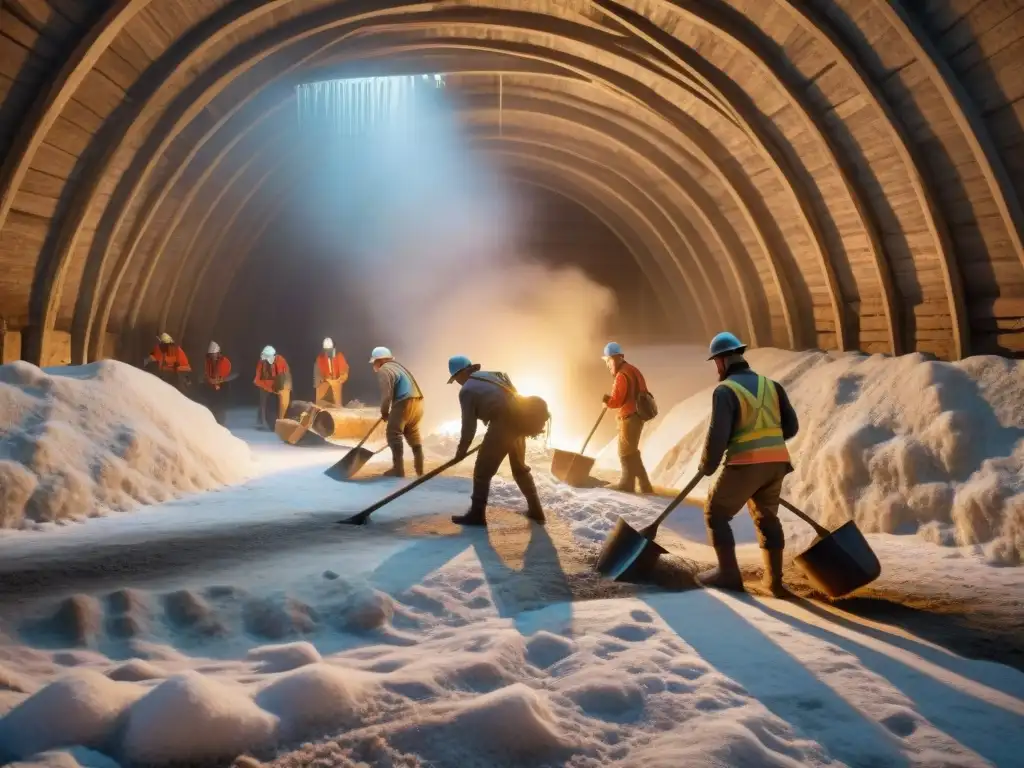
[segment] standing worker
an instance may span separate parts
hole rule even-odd
[[[618,451],[622,474],[619,482],[611,487],[615,490],[633,493],[639,480],[640,492],[644,494],[654,493],[643,462],[639,447],[644,421],[638,411],[637,401],[641,393],[649,395],[645,379],[637,368],[626,361],[620,345],[615,342],[610,342],[604,347],[603,358],[614,379],[612,394],[603,396],[603,403],[610,409],[618,409]]]
[[[461,386],[459,396],[462,418],[461,438],[456,453],[456,459],[466,455],[475,436],[478,419],[488,426],[474,466],[471,505],[466,514],[452,517],[453,522],[462,525],[486,526],[486,507],[491,481],[507,455],[515,482],[527,501],[527,518],[543,525],[545,516],[531,471],[525,460],[525,436],[516,425],[515,410],[516,391],[507,374],[496,372],[480,372],[480,364],[474,364],[466,356],[453,356],[449,361],[449,384],[456,380]]]
[[[370,362],[377,376],[381,392],[381,418],[387,421],[386,438],[392,454],[393,467],[382,474],[391,477],[404,477],[403,438],[409,443],[413,456],[414,468],[417,476],[422,476],[424,469],[424,457],[419,426],[423,416],[423,395],[414,377],[404,366],[396,362],[391,351],[385,347],[375,347],[371,354]]]
[[[267,346],[262,350],[260,360],[257,365],[254,383],[260,390],[260,400],[258,424],[272,430],[276,427],[276,419],[284,419],[290,401],[292,385],[292,378],[288,364],[284,357],[278,354],[272,346]],[[276,400],[276,409],[272,411],[273,400]]]
[[[702,585],[734,590],[743,590],[730,520],[748,503],[762,550],[765,571],[763,583],[776,598],[787,595],[781,580],[784,536],[777,514],[784,477],[793,470],[786,442],[798,433],[798,418],[782,385],[752,371],[743,356],[746,346],[733,334],[724,331],[713,338],[709,350],[709,360],[714,360],[721,383],[714,389],[711,419],[699,467],[700,474],[712,476],[725,456],[725,466],[706,500],[705,519],[710,541],[717,555],[718,567],[697,577]]]
[[[226,421],[226,381],[231,373],[231,363],[228,357],[222,354],[219,345],[216,341],[210,341],[204,367],[204,382],[207,394],[207,404],[218,424],[224,425]]]
[[[155,368],[156,374],[164,381],[181,391],[190,384],[190,378],[191,368],[186,354],[167,332],[158,335],[158,343],[151,352],[144,362],[144,368],[151,370]]]
[[[317,357],[314,366],[315,405],[322,408],[331,407],[341,408],[343,404],[342,397],[342,384],[347,381],[349,374],[349,366],[344,356],[340,351],[336,350],[332,339],[328,337],[323,340],[322,351]]]

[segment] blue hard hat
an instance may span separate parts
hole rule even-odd
[[[475,371],[480,369],[480,365],[474,365],[468,356],[461,355],[451,356],[448,362],[448,367],[450,375],[448,382],[449,384],[453,382],[457,374],[471,367]]]
[[[603,353],[603,357],[606,358],[624,354],[620,345],[616,342],[610,342],[605,345]]]
[[[729,354],[733,353],[742,354],[746,349],[746,345],[739,340],[735,335],[729,332],[723,332],[716,335],[712,340],[709,346],[709,360]]]

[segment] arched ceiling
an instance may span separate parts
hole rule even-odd
[[[302,180],[302,153],[279,150],[294,135],[296,83],[355,73],[445,72],[476,149],[494,157],[511,177],[568,196],[602,220],[625,244],[680,332],[731,328],[758,345],[900,353],[919,350],[951,360],[978,353],[1024,351],[1024,82],[1024,0],[715,0],[380,2],[309,0],[5,0],[0,11],[0,266],[0,311],[8,329],[22,331],[22,356],[39,362],[56,332],[69,332],[74,363],[102,356],[107,333],[127,336],[156,325],[198,339],[216,327],[224,298],[262,232]]]

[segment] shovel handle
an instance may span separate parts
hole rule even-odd
[[[784,498],[780,498],[780,504],[813,528],[818,536],[823,538],[830,535],[830,531],[822,526],[806,514]]]
[[[652,540],[656,537],[659,527],[670,514],[681,504],[697,485],[705,475],[697,473],[683,489],[651,524],[644,528],[641,532],[647,539]]]
[[[434,469],[385,497],[351,518],[338,522],[360,524],[365,522],[373,512],[417,487],[462,461],[465,457],[478,451],[480,446],[471,449],[463,456],[457,457]]]
[[[384,420],[383,418],[379,418],[374,424],[371,428],[358,444],[355,446],[355,450],[361,448],[364,444],[370,437],[373,433]]]
[[[601,411],[593,427],[584,442],[580,452],[580,456],[584,454],[587,446],[593,436],[596,432],[604,417],[608,410],[607,406],[603,406]]]

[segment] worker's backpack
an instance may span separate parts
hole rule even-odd
[[[653,394],[646,390],[637,393],[634,399],[637,415],[642,421],[646,422],[655,418],[658,414],[658,408]],[[627,378],[631,389],[636,389],[638,383],[633,376],[627,374]]]
[[[501,373],[493,373],[494,378],[475,375],[471,375],[470,378],[489,383],[502,388],[511,395],[513,402],[513,416],[514,424],[518,433],[525,437],[535,438],[545,433],[551,415],[546,401],[538,396],[525,396],[518,394],[508,377]]]

